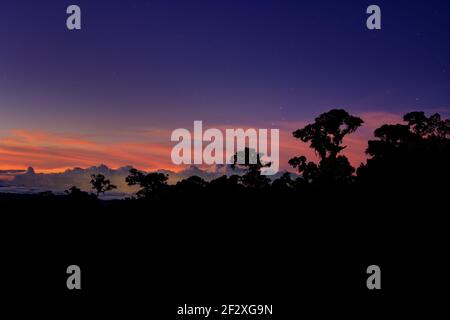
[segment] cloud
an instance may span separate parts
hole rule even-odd
[[[144,169],[156,169],[160,167],[171,168],[175,167],[170,162],[171,145],[154,142],[139,142],[116,139],[109,139],[109,141],[98,141],[93,137],[89,138],[67,135],[60,135],[48,132],[23,130],[13,130],[5,137],[0,138],[0,169],[21,169],[32,166],[41,172],[56,172],[75,167],[87,167],[105,163],[112,167],[119,167],[131,164]]]
[[[61,172],[72,167],[90,167],[103,163],[112,168],[116,168],[129,165],[145,170],[167,169],[174,171],[179,171],[185,168],[174,165],[171,161],[171,149],[175,143],[170,141],[171,130],[155,128],[153,129],[141,129],[133,131],[116,133],[107,136],[101,133],[88,135],[76,134],[58,134],[47,131],[13,130],[0,138],[0,170],[21,169],[31,166],[35,168],[37,172]],[[357,166],[366,159],[365,150],[367,146],[367,140],[373,138],[373,131],[383,123],[397,123],[402,121],[401,115],[384,112],[369,112],[358,115],[366,122],[358,131],[348,136],[343,142],[348,147],[343,151],[349,158],[353,166]],[[303,143],[292,136],[293,131],[312,121],[287,121],[276,123],[272,126],[260,125],[261,128],[269,127],[280,128],[280,170],[291,169],[287,163],[290,158],[303,154],[313,161],[317,160],[317,156],[307,143]],[[213,127],[224,130],[226,128],[248,128],[257,126],[243,125],[205,125],[204,131],[207,127]]]

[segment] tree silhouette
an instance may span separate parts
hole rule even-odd
[[[407,125],[401,124],[388,125],[386,124],[375,130],[374,135],[379,140],[369,140],[366,152],[374,159],[385,159],[394,156],[398,156],[398,153],[406,148],[412,149],[413,147],[417,148],[421,144],[423,147],[424,142],[430,145],[431,141],[444,141],[450,139],[450,120],[441,120],[439,113],[427,118],[423,112],[412,112],[406,114],[403,119],[408,123]]]
[[[130,174],[126,177],[126,181],[129,186],[138,185],[142,188],[136,193],[138,198],[150,198],[154,195],[161,192],[166,189],[167,185],[168,175],[161,173],[150,173],[146,174],[134,168],[130,170]]]
[[[423,112],[409,112],[403,118],[406,124],[383,125],[374,131],[374,135],[378,140],[369,140],[366,153],[371,156],[366,163],[358,168],[357,176],[360,182],[386,188],[393,188],[405,190],[410,190],[419,186],[426,186],[428,192],[447,182],[450,177],[450,170],[448,164],[450,160],[450,120],[441,120],[440,114],[434,114],[428,118]]]
[[[450,137],[450,119],[442,120],[440,115],[436,113],[427,118],[423,112],[410,112],[405,115],[403,119],[404,121],[408,122],[408,125],[411,132],[423,138],[432,138],[445,139]]]
[[[306,182],[311,183],[314,181],[316,181],[319,176],[319,166],[315,163],[311,161],[308,162],[306,157],[304,156],[298,156],[300,157],[295,157],[289,160],[288,163],[293,167],[297,169],[299,173],[302,173],[303,177],[304,178]]]
[[[77,196],[86,194],[88,194],[77,187],[75,186],[73,186],[66,190],[65,189],[65,193],[71,196]]]
[[[69,190],[65,190],[65,192],[70,199],[78,203],[89,202],[96,199],[94,195],[84,191],[75,186],[73,186],[68,189]]]
[[[234,192],[244,187],[240,184],[241,177],[237,175],[232,175],[228,177],[225,175],[222,176],[217,178],[211,181],[208,185],[208,189],[218,193],[229,192]]]
[[[285,172],[282,176],[272,182],[271,186],[273,190],[280,191],[284,191],[289,190],[293,188],[295,182],[292,180],[291,175],[289,172]]]
[[[231,168],[235,169],[237,165],[238,166],[246,169],[246,173],[241,177],[242,184],[247,187],[254,188],[262,188],[270,186],[270,179],[266,176],[261,174],[261,169],[265,167],[270,167],[271,163],[262,164],[261,159],[261,155],[254,150],[247,147],[243,151],[239,151],[234,154],[232,161]]]
[[[319,155],[321,159],[330,158],[336,158],[337,154],[347,146],[342,146],[342,143],[345,136],[353,132],[362,125],[363,121],[361,118],[349,115],[348,112],[342,109],[333,109],[320,115],[315,120],[315,122],[293,132],[293,136],[304,142],[310,142],[310,147],[314,149]]]
[[[110,191],[117,188],[118,187],[112,184],[111,184],[110,180],[105,178],[105,176],[101,174],[96,174],[98,175],[93,174],[92,176],[91,174],[91,179],[90,184],[92,185],[92,189],[96,191],[97,198],[102,192],[104,194],[105,192]]]
[[[293,132],[294,137],[304,142],[310,142],[310,145],[320,157],[320,161],[318,165],[310,161],[308,162],[305,156],[295,157],[289,160],[289,164],[303,174],[304,179],[310,183],[316,182],[323,184],[339,182],[351,182],[353,172],[355,171],[345,156],[338,154],[347,147],[342,145],[345,136],[356,131],[363,123],[363,119],[351,115],[346,111],[342,109],[333,109],[316,117],[315,122]]]
[[[194,175],[182,180],[177,182],[175,188],[176,186],[176,189],[182,192],[189,193],[199,192],[208,185],[208,182],[207,182],[202,178],[198,176]]]

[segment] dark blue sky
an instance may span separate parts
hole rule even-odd
[[[376,112],[402,113],[413,110],[439,110],[445,114],[450,107],[450,1],[312,1],[190,0],[124,1],[77,0],[31,1],[16,0],[0,2],[0,130],[23,129],[81,132],[102,132],[154,127],[173,128],[191,125],[193,120],[199,119],[214,124],[247,124],[257,126],[285,121],[309,121],[318,114],[334,107],[342,107],[355,113]],[[371,4],[380,5],[382,12],[382,31],[371,31],[366,28],[366,7]],[[66,30],[66,6],[76,4],[82,8],[82,31]]]
[[[405,111],[414,108],[449,108],[450,86],[450,3],[446,1],[376,1],[382,10],[382,31],[370,31],[365,28],[365,8],[374,1],[196,1],[59,1],[3,1],[0,10],[0,37],[2,41],[0,53],[0,107],[16,120],[38,112],[41,116],[74,114],[75,119],[82,118],[84,113],[99,115],[110,114],[113,119],[127,113],[143,113],[142,121],[150,122],[154,119],[170,121],[173,116],[214,120],[218,122],[243,120],[247,121],[260,116],[279,121],[282,117],[307,119],[328,108],[340,106],[355,110]],[[65,27],[65,8],[73,2],[82,8],[82,31],[69,32]]]

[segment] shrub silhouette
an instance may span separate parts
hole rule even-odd
[[[77,196],[86,194],[88,194],[75,186],[73,186],[69,188],[70,189],[65,190],[65,193],[71,196]]]

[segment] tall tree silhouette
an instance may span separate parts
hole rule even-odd
[[[262,188],[270,186],[270,179],[266,176],[261,174],[261,169],[265,167],[270,167],[272,163],[267,163],[263,164],[261,160],[261,155],[254,150],[247,147],[241,151],[236,152],[233,157],[232,161],[231,168],[235,168],[238,166],[246,169],[246,173],[241,177],[242,184],[247,187],[254,188]]]
[[[96,191],[97,198],[102,192],[104,194],[105,192],[110,191],[117,188],[118,187],[111,183],[109,179],[105,179],[107,178],[103,175],[101,174],[93,174],[92,176],[91,174],[91,179],[90,184],[92,185],[92,189]]]
[[[156,194],[161,192],[167,188],[168,175],[161,173],[150,173],[146,174],[134,168],[130,170],[130,174],[126,177],[126,181],[129,186],[138,185],[142,188],[136,193],[138,198],[150,198]]]
[[[354,132],[364,123],[361,118],[353,116],[343,109],[333,109],[318,116],[315,120],[315,122],[293,132],[294,137],[304,142],[309,142],[311,147],[319,155],[320,159],[319,165],[310,161],[304,156],[295,157],[289,160],[289,164],[303,174],[304,179],[311,183],[315,182],[322,183],[347,182],[351,181],[352,175],[355,170],[350,164],[348,160],[345,156],[338,154],[347,147],[342,144],[345,136]]]

